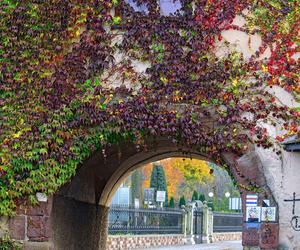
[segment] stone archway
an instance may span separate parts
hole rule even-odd
[[[131,143],[125,142],[117,146],[113,146],[108,150],[106,159],[101,152],[94,153],[81,167],[72,181],[60,189],[53,199],[52,219],[53,243],[55,249],[98,249],[104,250],[106,248],[108,207],[114,191],[118,188],[118,184],[133,170],[146,163],[168,157],[177,156],[191,157],[213,161],[214,160],[188,147],[181,145],[177,145],[164,138],[159,138],[146,144],[147,150],[138,151],[135,145]],[[253,193],[253,191],[249,190],[249,186],[260,188],[259,201],[266,198],[270,200],[272,205],[278,207],[271,192],[266,183],[260,160],[253,149],[242,156],[238,156],[232,153],[225,152],[222,156],[223,161],[229,166],[229,170],[233,177],[240,185],[240,189],[243,202],[242,208],[245,222],[245,198],[248,193]],[[243,230],[243,246],[258,246],[264,249],[276,249],[278,244],[278,223],[262,223],[260,227],[255,226],[244,223]],[[272,234],[272,241],[268,240],[268,234]],[[266,230],[267,226],[267,235],[263,234]]]

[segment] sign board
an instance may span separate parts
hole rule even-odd
[[[155,191],[154,188],[145,188],[144,191],[144,198],[145,202],[153,202],[154,200],[154,195]]]
[[[255,194],[247,194],[246,197],[246,206],[257,206],[257,204],[258,196]]]
[[[165,202],[166,196],[166,191],[157,191],[156,200],[158,202]]]
[[[261,208],[259,207],[249,206],[248,208],[247,206],[246,213],[246,221],[249,222],[260,222],[261,220]]]
[[[270,207],[270,200],[268,200],[264,199],[262,202],[262,207]]]
[[[37,200],[41,202],[47,202],[47,196],[43,193],[37,192],[36,195]]]
[[[112,203],[110,204],[114,205],[129,206],[130,202],[130,188],[128,187],[120,187],[116,192],[113,197],[112,199]]]
[[[264,221],[276,221],[276,207],[262,207],[261,210],[261,220]]]
[[[229,210],[240,210],[242,209],[242,205],[241,198],[236,198],[232,197],[234,198],[229,198]]]
[[[135,198],[134,201],[134,207],[138,209],[140,207],[140,203],[138,198]]]

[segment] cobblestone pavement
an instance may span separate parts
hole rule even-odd
[[[203,244],[193,245],[179,246],[165,247],[151,248],[147,248],[147,250],[241,250],[243,249],[241,241],[224,241],[222,242],[215,243],[209,244]]]

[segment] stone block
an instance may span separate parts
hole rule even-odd
[[[260,234],[260,247],[263,249],[276,249],[278,248],[279,240],[279,225],[276,223],[264,223],[261,225]]]
[[[47,202],[39,202],[39,205],[35,206],[30,206],[26,212],[27,215],[36,216],[49,216],[51,212],[51,207],[49,203]]]
[[[255,246],[259,246],[259,233],[257,228],[246,228],[245,224],[243,229],[242,236],[242,242],[243,246],[248,246],[246,247]]]
[[[48,242],[30,242],[26,241],[28,242],[24,242],[22,250],[53,250],[52,244]]]
[[[46,216],[28,216],[28,220],[27,235],[30,241],[47,241],[50,237],[50,218]]]
[[[26,219],[26,217],[22,215],[17,215],[9,220],[9,225],[10,235],[13,239],[20,240],[24,240],[25,238]]]
[[[39,204],[35,206],[27,206],[23,204],[22,204],[17,207],[17,211],[16,211],[18,215],[22,215],[43,216],[50,216],[53,202],[52,203],[53,198],[52,197],[48,197],[48,201],[46,202],[39,202]]]

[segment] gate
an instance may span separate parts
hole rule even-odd
[[[199,208],[195,208],[193,211],[193,235],[195,243],[198,244],[202,243],[203,224],[203,213]]]

